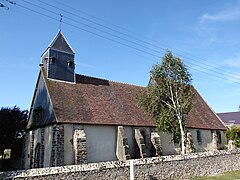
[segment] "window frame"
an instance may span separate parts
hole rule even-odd
[[[202,132],[199,130],[196,131],[197,135],[197,141],[198,145],[202,145]]]

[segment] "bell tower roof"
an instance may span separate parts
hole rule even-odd
[[[61,32],[62,31],[59,31],[47,48],[41,57],[41,63],[42,65],[45,69],[47,73],[47,77],[51,79],[59,80],[67,82],[75,82],[75,67],[74,58],[75,54],[73,50]]]
[[[49,48],[59,51],[66,52],[66,53],[75,54],[74,50],[73,49],[68,42],[64,36],[60,30],[49,45],[47,49],[45,51]]]

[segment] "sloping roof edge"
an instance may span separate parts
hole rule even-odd
[[[41,72],[42,71],[39,71],[36,85],[35,86],[35,87],[32,100],[31,102],[30,109],[27,121],[26,129],[30,129],[31,128],[27,126],[30,126],[28,125],[29,121],[29,119],[31,116],[33,109],[33,104],[36,96],[37,88],[39,83]]]
[[[49,100],[53,108],[53,112],[56,119],[57,124],[58,123],[58,119],[54,109],[54,106],[52,101],[51,96],[49,92],[49,86],[47,82],[48,82],[47,75],[45,71],[44,67],[40,67],[40,70],[43,76],[43,79],[46,86],[47,94],[48,94]]]
[[[225,124],[222,120],[217,114],[209,105],[205,100],[206,99],[202,98],[203,97],[199,94],[202,99],[206,104],[208,107],[214,114],[222,124],[225,128],[226,131],[228,129]]]
[[[41,125],[36,127],[32,127],[30,123],[29,125],[29,119],[31,118],[33,110],[35,110],[32,108],[34,108],[33,106],[36,99],[36,95],[38,88],[41,76],[44,82],[45,87],[46,86],[47,95],[48,95],[51,106],[54,107],[53,105],[49,91],[48,82],[47,84],[48,79],[47,81],[47,76],[45,71],[43,67],[40,67],[40,70],[38,75],[37,82],[35,88],[34,93],[31,104],[30,108],[29,117],[28,115],[28,120],[27,124],[26,129],[29,130],[33,128],[33,129],[38,127],[45,126],[49,124],[53,124],[58,123],[57,117],[53,107],[53,113],[56,119],[56,122],[51,122],[47,124]]]
[[[70,45],[68,41],[65,37],[61,31],[59,31],[55,36],[53,39],[44,51],[41,56],[42,57],[45,52],[50,48],[51,48],[56,41],[60,35],[61,35],[66,42],[69,47],[74,55],[75,53],[75,52],[71,45]]]
[[[195,92],[196,94],[197,92],[197,94],[200,99],[210,111],[214,116],[216,118],[217,118],[220,123],[221,123],[222,127],[216,127],[212,126],[211,129],[214,130],[227,130],[227,128],[225,124],[224,123],[215,112],[208,104],[205,100],[200,94],[194,87],[195,86],[192,86]],[[210,128],[198,127],[192,125],[188,125],[185,127],[190,128],[204,129],[208,129]]]

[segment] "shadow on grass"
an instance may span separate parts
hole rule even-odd
[[[240,180],[240,170],[236,171],[233,171],[224,173],[221,175],[215,176],[201,177],[197,177],[190,179],[193,180],[235,180],[239,179]]]

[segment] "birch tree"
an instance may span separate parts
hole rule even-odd
[[[190,74],[187,68],[180,58],[176,57],[175,58],[169,50],[162,59],[162,63],[153,65],[151,72],[151,79],[148,87],[147,88],[147,93],[141,94],[139,97],[139,101],[140,105],[144,107],[149,114],[156,119],[156,125],[158,130],[170,133],[172,133],[177,140],[179,140],[181,147],[181,153],[185,155],[186,143],[185,137],[186,132],[185,123],[185,115],[191,110],[192,104],[193,94],[191,84],[192,79]]]

